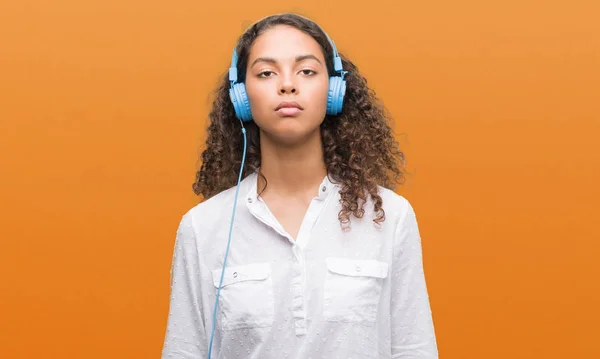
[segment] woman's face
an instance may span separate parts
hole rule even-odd
[[[247,67],[245,84],[250,103],[253,119],[261,129],[263,134],[270,137],[273,141],[288,145],[298,143],[317,133],[326,113],[327,98],[329,82],[326,64],[321,47],[311,36],[293,27],[282,25],[278,25],[266,31],[257,38],[250,49]]]

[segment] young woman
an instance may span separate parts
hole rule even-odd
[[[193,189],[205,199],[183,215],[177,233],[172,264],[170,308],[162,358],[438,358],[437,347],[424,274],[420,238],[414,210],[406,199],[393,192],[394,185],[404,179],[404,159],[394,138],[385,111],[353,63],[335,50],[335,45],[317,24],[296,14],[279,14],[262,19],[249,28],[238,41],[229,74],[223,78],[211,111],[206,147]]]

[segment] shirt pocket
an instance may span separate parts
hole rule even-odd
[[[230,330],[248,328],[270,327],[274,319],[274,307],[273,284],[271,276],[271,267],[269,263],[255,263],[246,265],[234,266],[226,266],[219,298],[219,310],[220,316],[217,320],[223,330]],[[214,287],[218,290],[222,269],[221,267],[212,271]]]
[[[325,321],[348,322],[371,324],[376,321],[383,280],[388,274],[388,263],[374,260],[364,260],[341,258],[326,258],[327,271],[324,288],[323,316]]]

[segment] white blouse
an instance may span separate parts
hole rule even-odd
[[[352,229],[343,231],[337,218],[341,207],[338,185],[325,178],[311,202],[295,241],[281,226],[257,193],[257,174],[253,173],[241,181],[230,249],[220,294],[216,327],[211,358],[294,358],[298,359],[373,358],[439,358],[423,267],[421,240],[413,207],[405,198],[383,187],[378,187],[387,219],[379,226],[375,225],[371,200],[367,201],[363,218],[350,217]],[[190,358],[207,358],[216,294],[221,276],[236,188],[232,187],[190,209],[182,218],[176,235],[171,272],[170,308],[162,355],[163,359]]]

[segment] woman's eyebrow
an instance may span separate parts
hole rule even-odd
[[[277,62],[274,58],[266,57],[259,57],[253,61],[250,67],[252,67],[256,64],[262,62],[264,62],[274,64]],[[307,54],[309,55],[300,55],[295,58],[295,62],[300,62],[305,60],[310,59],[316,60],[321,65],[321,61],[315,56],[311,54]]]

